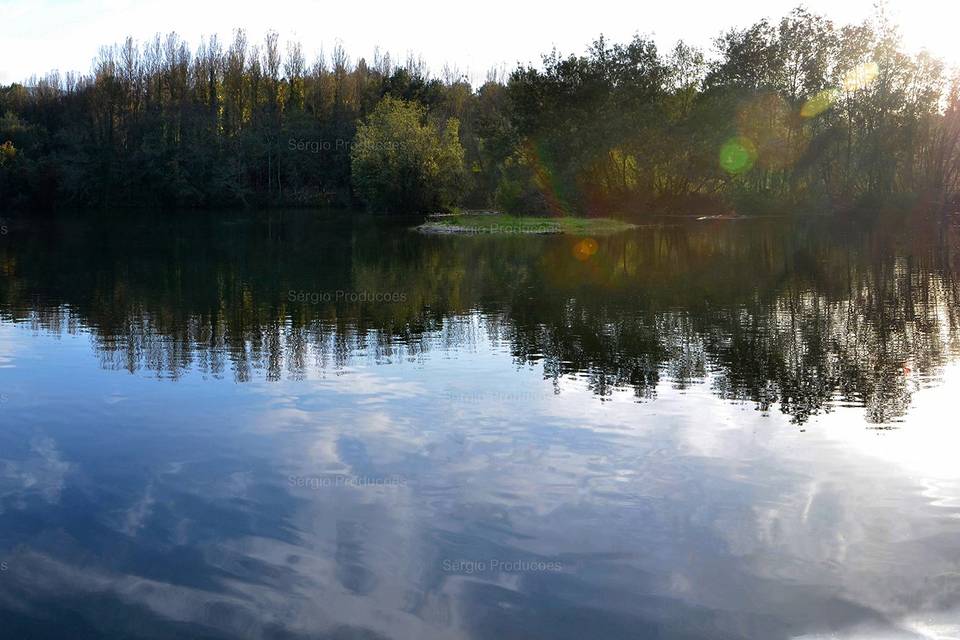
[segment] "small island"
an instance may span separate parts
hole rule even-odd
[[[441,214],[431,216],[429,220],[415,228],[419,231],[426,233],[473,235],[497,235],[520,234],[532,235],[561,234],[582,236],[595,235],[608,235],[636,228],[633,224],[609,218],[551,217],[516,216],[495,212],[463,212],[465,213]]]

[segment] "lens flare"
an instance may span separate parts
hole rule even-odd
[[[721,149],[719,161],[722,168],[730,174],[735,175],[746,172],[752,167],[757,157],[757,151],[755,146],[750,139],[742,136],[738,136],[725,143]]]
[[[857,65],[845,73],[842,83],[842,89],[849,93],[865,89],[875,81],[879,74],[879,66],[873,61]],[[808,99],[801,109],[800,114],[802,118],[813,118],[828,110],[841,95],[841,89],[831,88],[820,92]]]
[[[814,118],[829,109],[837,98],[839,93],[836,89],[828,89],[818,93],[809,99],[802,107],[800,113],[801,117],[806,118]]]
[[[740,158],[731,157],[729,168],[724,168],[731,173],[738,173],[748,170],[755,165],[766,169],[779,170],[793,164],[804,148],[806,141],[794,134],[797,115],[795,110],[780,96],[774,93],[767,92],[752,98],[739,106],[737,112],[737,133],[740,138],[737,142],[743,151]],[[732,151],[732,156],[736,156],[738,151]]]
[[[877,63],[871,61],[856,66],[845,73],[843,83],[844,89],[848,92],[853,92],[867,88],[879,76],[879,68]]]
[[[523,147],[522,161],[529,166],[533,173],[534,183],[544,198],[550,210],[554,212],[562,212],[568,209],[555,183],[553,167],[547,160],[549,154],[545,153],[539,144],[533,140],[527,140]]]
[[[580,261],[586,261],[598,251],[598,244],[596,240],[592,238],[586,238],[576,243],[573,248],[573,254],[576,259]]]

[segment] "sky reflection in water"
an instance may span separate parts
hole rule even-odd
[[[297,226],[220,225],[210,245],[175,226],[136,239],[111,255],[98,255],[71,225],[3,246],[4,282],[0,304],[0,548],[0,622],[12,637],[383,638],[940,638],[960,634],[960,515],[955,402],[958,393],[952,248],[928,239],[877,249],[878,235],[818,241],[775,225],[641,230],[631,237],[601,240],[593,261],[574,260],[563,239],[422,238],[393,227],[368,229],[326,221]],[[289,304],[289,290],[403,290],[409,300],[397,306]]]

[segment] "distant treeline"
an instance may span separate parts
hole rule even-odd
[[[954,209],[960,186],[960,84],[939,59],[903,53],[897,30],[881,16],[858,25],[839,26],[799,8],[774,25],[765,21],[720,35],[710,55],[681,42],[666,54],[640,35],[622,45],[599,38],[582,57],[548,53],[539,67],[519,67],[506,77],[493,74],[478,88],[453,70],[433,78],[423,60],[409,58],[400,64],[387,55],[353,61],[341,47],[309,64],[297,42],[281,48],[276,32],[253,45],[242,30],[227,44],[211,36],[194,51],[175,34],[101,49],[90,75],[56,74],[0,88],[0,209],[46,210],[58,207],[230,207],[248,205],[330,205],[406,211],[493,206],[517,213],[634,216],[658,210],[717,211],[838,210],[904,193],[933,210]]]

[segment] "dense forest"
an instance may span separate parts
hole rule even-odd
[[[230,42],[207,38],[194,50],[175,34],[103,48],[88,75],[51,73],[23,84],[0,86],[0,211],[45,211],[57,208],[296,206],[364,206],[375,211],[423,212],[458,207],[496,207],[513,213],[636,216],[653,211],[727,212],[842,211],[901,195],[915,207],[953,212],[960,189],[960,84],[942,62],[924,53],[910,55],[903,50],[896,28],[881,15],[860,24],[841,26],[799,7],[777,23],[764,22],[722,33],[708,52],[680,43],[666,53],[642,35],[625,44],[596,40],[584,55],[547,54],[539,66],[519,66],[508,75],[491,72],[479,88],[454,69],[434,78],[427,63],[412,56],[401,62],[386,54],[353,60],[341,46],[309,63],[299,42],[282,44],[274,31],[255,44],[240,30]]]

